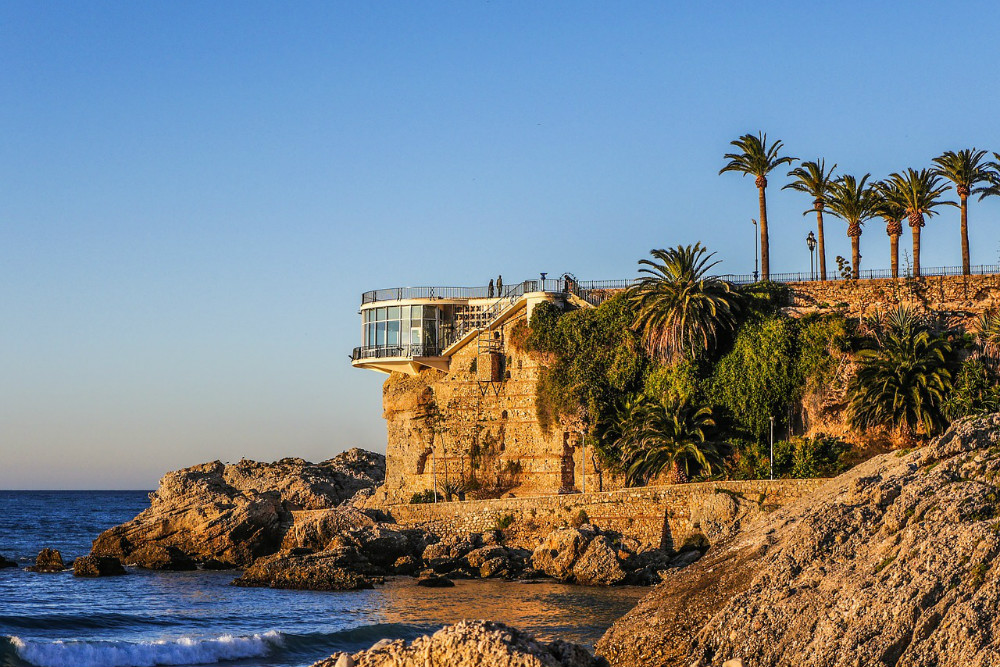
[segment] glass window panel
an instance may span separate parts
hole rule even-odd
[[[389,320],[398,320],[400,313],[399,314],[400,309],[398,306],[388,307],[387,318]]]
[[[410,330],[405,321],[400,332],[400,345],[404,346],[409,344],[409,334]]]
[[[386,326],[385,322],[379,322],[376,326],[376,345],[381,346],[385,345]]]
[[[394,346],[399,344],[399,326],[400,324],[398,320],[389,320],[387,323],[386,344],[390,346]]]
[[[426,346],[434,346],[436,343],[436,327],[429,324],[423,327],[423,344]]]
[[[400,309],[400,319],[404,321],[404,322],[410,318],[410,306],[401,306]]]
[[[381,307],[377,309],[377,315],[376,317],[377,321],[384,321],[386,318],[386,307]]]
[[[419,326],[414,326],[416,327],[411,327],[410,332],[411,344],[416,345],[421,344],[421,330]]]
[[[375,324],[371,324],[367,325],[367,344],[370,348],[375,345]]]

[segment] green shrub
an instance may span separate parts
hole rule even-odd
[[[832,381],[841,354],[850,349],[854,330],[843,315],[838,313],[819,315],[815,314],[804,317],[800,321],[798,336],[798,344],[799,348],[796,371],[806,390],[816,391]]]
[[[513,525],[515,518],[512,514],[504,514],[495,518],[493,526],[493,530],[502,531]]]
[[[941,410],[949,421],[966,416],[1000,411],[1000,380],[995,371],[979,358],[969,358],[961,363],[953,381],[952,388],[945,400]]]
[[[662,401],[675,404],[692,402],[701,394],[701,388],[697,364],[692,360],[686,360],[670,365],[650,365],[644,381],[643,392],[648,399],[655,401]]]
[[[414,493],[410,500],[410,504],[422,504],[435,502],[435,494],[433,490],[429,489],[423,491]],[[440,494],[437,498],[441,499]]]
[[[822,435],[812,438],[794,438],[790,441],[782,440],[774,443],[774,478],[809,478],[835,476],[845,469],[844,459],[851,446],[838,438]],[[740,441],[735,444],[735,451],[728,470],[730,476],[736,479],[767,479],[770,474],[770,443]]]
[[[788,404],[799,392],[801,383],[797,370],[797,324],[790,318],[780,315],[746,323],[738,333],[731,351],[717,363],[710,381],[710,397],[714,403],[725,408],[735,422],[736,427],[758,441],[765,439],[770,429],[771,417],[784,415]]]
[[[570,525],[575,528],[578,528],[583,525],[591,523],[589,517],[586,511],[581,509],[571,518]]]

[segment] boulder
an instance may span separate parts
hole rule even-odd
[[[103,532],[95,541],[92,550],[93,555],[113,556],[127,563],[131,553],[150,543],[179,548],[197,562],[212,560],[236,567],[244,567],[261,557],[277,552],[289,527],[294,525],[293,512],[331,508],[350,500],[358,491],[379,485],[384,478],[384,456],[360,450],[350,450],[330,460],[315,465],[300,459],[283,459],[272,464],[246,460],[228,465],[216,461],[169,473],[162,478],[158,489],[150,496],[151,506],[132,520]],[[336,519],[329,517],[289,538],[295,546],[309,545],[316,549],[320,540],[329,538],[337,520],[360,521],[359,515],[346,513]]]
[[[168,546],[158,543],[149,543],[130,553],[126,560],[127,564],[145,569],[171,571],[185,571],[197,569],[197,564],[185,553],[176,547]]]
[[[479,570],[479,576],[484,579],[488,578],[511,577],[511,562],[505,557],[494,557],[481,563]]]
[[[306,548],[315,551],[322,550],[336,536],[348,530],[375,525],[377,521],[368,512],[347,506],[322,510],[298,512],[293,515],[293,523],[284,536],[281,546],[282,550],[297,548]]]
[[[605,535],[596,535],[587,545],[586,549],[572,565],[572,577],[577,583],[585,585],[615,585],[624,582],[628,575],[623,566],[617,551]]]
[[[76,558],[73,565],[73,575],[77,577],[93,577],[116,576],[125,575],[126,571],[121,562],[117,558],[106,556],[97,556],[90,555]]]
[[[408,644],[401,640],[380,642],[368,650],[353,654],[340,653],[312,665],[318,667],[477,667],[488,666],[531,667],[600,667],[607,664],[601,659],[593,657],[584,647],[561,641],[541,642],[521,631],[503,624],[484,621],[463,621],[457,624],[445,627],[430,636],[423,636]]]
[[[59,551],[45,547],[36,558],[36,565],[25,568],[27,571],[43,573],[51,573],[60,572],[66,569],[63,559]]]
[[[392,569],[394,574],[403,575],[413,575],[420,567],[421,563],[416,557],[408,555],[398,558],[393,565]]]
[[[680,569],[669,569],[662,582],[598,641],[597,650],[614,665],[644,666],[740,663],[762,667],[807,664],[815,665],[982,666],[1000,663],[1000,569],[994,565],[1000,550],[1000,490],[995,483],[1000,475],[1000,414],[955,422],[947,432],[923,448],[880,455],[831,480],[811,494],[762,517],[739,533],[715,543],[702,558]]]
[[[339,550],[330,550],[314,554],[297,555],[285,552],[258,560],[238,578],[231,583],[236,586],[329,591],[367,589],[384,582],[383,578],[373,573],[373,568],[354,549],[347,548]]]
[[[584,528],[565,528],[556,530],[548,534],[532,554],[531,563],[533,567],[551,577],[565,581],[573,579],[573,566],[585,550],[587,545],[594,535],[594,531]]]

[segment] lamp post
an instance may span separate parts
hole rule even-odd
[[[812,230],[810,231],[806,240],[807,246],[810,252],[810,280],[815,280],[814,267],[814,252],[816,245],[816,239]]]
[[[758,239],[759,235],[757,229],[758,231],[758,223],[756,219],[752,219],[752,223],[755,229],[754,234],[754,239],[755,259],[753,277],[754,275],[754,282],[757,282],[759,277],[758,268]]]
[[[770,478],[773,482],[774,477],[773,473],[774,473],[773,467],[774,461],[774,419],[773,415],[770,419]]]

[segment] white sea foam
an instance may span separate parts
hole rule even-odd
[[[160,665],[184,665],[209,664],[221,661],[258,657],[268,654],[272,648],[282,643],[281,633],[271,632],[242,637],[229,635],[207,638],[181,638],[142,642],[98,641],[49,641],[23,640],[18,637],[11,637],[11,642],[20,657],[38,667],[154,667]]]

